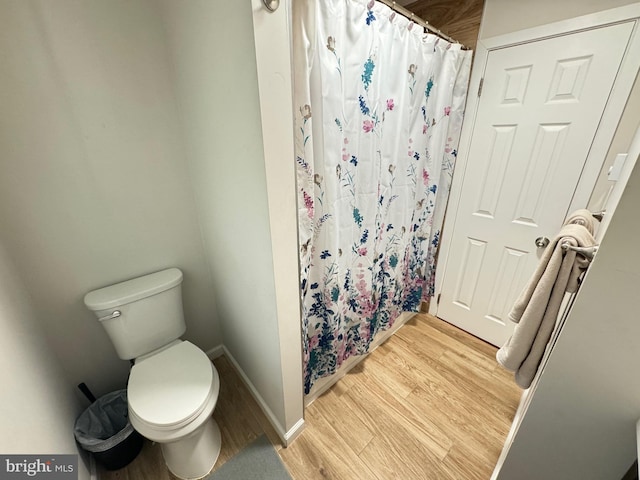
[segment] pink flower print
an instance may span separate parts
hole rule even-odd
[[[348,138],[345,137],[344,140],[344,144],[348,144],[349,142]]]
[[[321,335],[317,334],[310,338],[309,339],[308,346],[309,350],[313,350],[314,349],[319,345],[320,336]]]
[[[370,120],[364,120],[363,123],[363,130],[368,133],[372,131],[374,127],[374,123]]]
[[[409,157],[413,157],[414,153],[414,151],[410,149],[408,151],[408,155]]]
[[[349,155],[345,153],[342,156],[342,160],[345,161],[347,161],[349,159]]]
[[[314,211],[314,205],[313,200],[303,189],[303,192],[302,190],[305,207],[307,210],[307,214],[310,219],[313,219]]]
[[[449,116],[450,115],[451,107],[449,106],[445,107],[444,108],[444,112],[445,116]]]
[[[394,100],[392,99],[388,99],[386,102],[386,106],[389,111],[393,110],[394,106]]]
[[[445,153],[451,153],[453,149],[452,148],[450,144],[451,141],[452,143],[452,138],[450,137],[448,137],[447,142],[445,146]]]
[[[367,254],[367,248],[365,247],[360,247],[358,250],[358,254],[361,256],[366,256]],[[364,282],[364,280],[360,280],[363,282]]]
[[[423,124],[423,129],[422,133],[425,134],[427,133],[427,128],[429,127],[425,124],[424,126]]]
[[[368,342],[370,338],[371,333],[370,330],[366,324],[366,322],[362,322],[360,326],[359,327],[359,336],[364,342]]]
[[[425,186],[428,186],[429,182],[429,175],[426,169],[423,169],[422,175],[423,179],[423,182]]]

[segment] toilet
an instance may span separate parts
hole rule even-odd
[[[220,430],[212,416],[218,397],[220,385],[218,373],[206,354],[192,343],[179,339],[186,331],[181,294],[182,272],[176,268],[172,268],[92,291],[84,297],[84,304],[94,313],[109,336],[120,358],[134,361],[127,387],[129,418],[134,429],[149,440],[159,443],[168,469],[176,476],[183,479],[193,479],[202,477],[209,473],[217,460],[221,444]]]

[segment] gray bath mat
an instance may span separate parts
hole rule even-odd
[[[292,480],[276,451],[266,436],[262,435],[253,442],[247,446],[212,474],[205,480]]]

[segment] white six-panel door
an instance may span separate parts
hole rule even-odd
[[[629,22],[506,48],[489,52],[457,213],[448,211],[449,221],[455,220],[437,313],[439,317],[495,345],[501,345],[511,334],[513,327],[506,317],[514,301],[535,268],[542,251],[534,242],[537,237],[554,238],[565,218],[632,31],[633,23]]]

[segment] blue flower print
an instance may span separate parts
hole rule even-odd
[[[364,69],[363,73],[361,77],[364,85],[365,90],[369,90],[368,89],[371,83],[371,79],[373,71],[376,66],[370,56],[364,64]]]
[[[440,231],[438,230],[437,230],[434,235],[433,239],[432,240],[432,245],[435,249],[438,246],[439,242]]]
[[[353,217],[358,226],[362,226],[363,217],[362,217],[358,208],[354,208],[353,211]]]
[[[367,25],[371,25],[372,22],[376,19],[372,11],[370,10],[368,10],[366,20],[365,20]]]
[[[370,111],[363,96],[361,94],[358,98],[361,111],[363,114],[364,115],[369,115]]]
[[[433,78],[430,78],[427,83],[425,91],[425,97],[428,99],[430,95],[431,90],[434,85]]]

